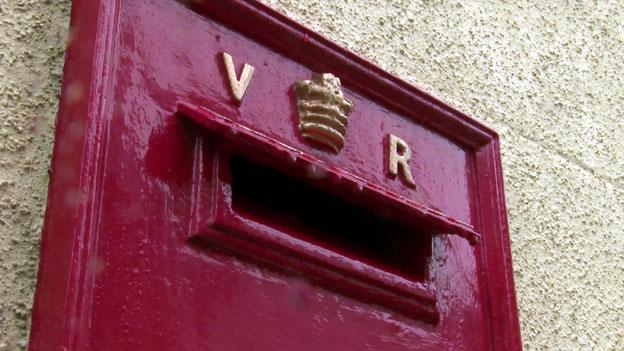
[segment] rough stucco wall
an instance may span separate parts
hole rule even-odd
[[[65,41],[69,16],[69,0],[58,1],[26,0],[0,0],[0,351],[23,349],[27,340],[33,292],[35,287],[39,248],[39,242],[47,191],[47,175],[64,53]]]
[[[379,1],[263,0],[270,5],[375,62],[386,69],[494,127],[501,135],[516,282],[524,343],[527,350],[615,350],[624,345],[624,123],[624,4],[588,1],[570,6],[556,1],[512,4],[508,2]],[[20,349],[25,345],[35,280],[39,237],[45,200],[48,164],[70,1],[0,0],[0,201],[0,350]]]

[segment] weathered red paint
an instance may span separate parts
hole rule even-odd
[[[54,152],[29,350],[521,350],[497,134],[468,117],[253,0],[190,2],[167,0],[81,1],[73,1],[71,42],[68,48]],[[236,153],[373,211],[431,237],[433,246],[425,275],[416,279],[378,265],[375,260],[301,237],[297,227],[273,227],[260,215],[242,215],[232,208],[232,182],[228,160]],[[338,156],[315,148],[298,135],[292,83],[309,78],[312,72],[330,72],[341,78],[345,94],[354,102],[345,146]],[[402,137],[414,151],[410,163],[416,189],[388,176],[385,167],[384,139],[391,133]],[[249,63],[257,69],[241,104],[232,102],[220,53],[231,53],[237,66]]]

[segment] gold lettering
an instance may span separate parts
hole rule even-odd
[[[416,185],[411,174],[411,171],[408,163],[411,157],[411,151],[408,145],[405,141],[394,135],[390,134],[389,139],[388,173],[395,178],[398,174],[400,167],[402,176],[407,184],[413,187]]]
[[[249,85],[254,71],[254,67],[246,63],[244,65],[241,75],[240,79],[237,78],[232,57],[229,53],[223,52],[223,60],[227,74],[232,95],[237,102],[241,102],[246,91]]]

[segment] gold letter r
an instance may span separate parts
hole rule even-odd
[[[389,137],[389,142],[388,173],[392,176],[396,177],[400,166],[402,175],[407,184],[413,187],[416,185],[412,177],[410,168],[408,163],[411,157],[411,151],[407,143],[403,140],[394,135],[390,134]]]

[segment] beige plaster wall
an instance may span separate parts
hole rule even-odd
[[[624,342],[624,28],[624,2],[584,1],[569,6],[565,1],[530,2],[483,1],[263,0],[270,5],[460,109],[494,127],[501,135],[515,273],[524,345],[527,350],[620,350]],[[0,0],[0,205],[0,350],[20,349],[26,343],[30,309],[35,282],[39,236],[46,194],[47,172],[70,1]]]
[[[30,319],[30,314],[38,264],[39,242],[47,191],[48,176],[47,176],[64,54],[65,40],[69,18],[70,0],[0,0],[0,351],[21,350],[26,345]]]

